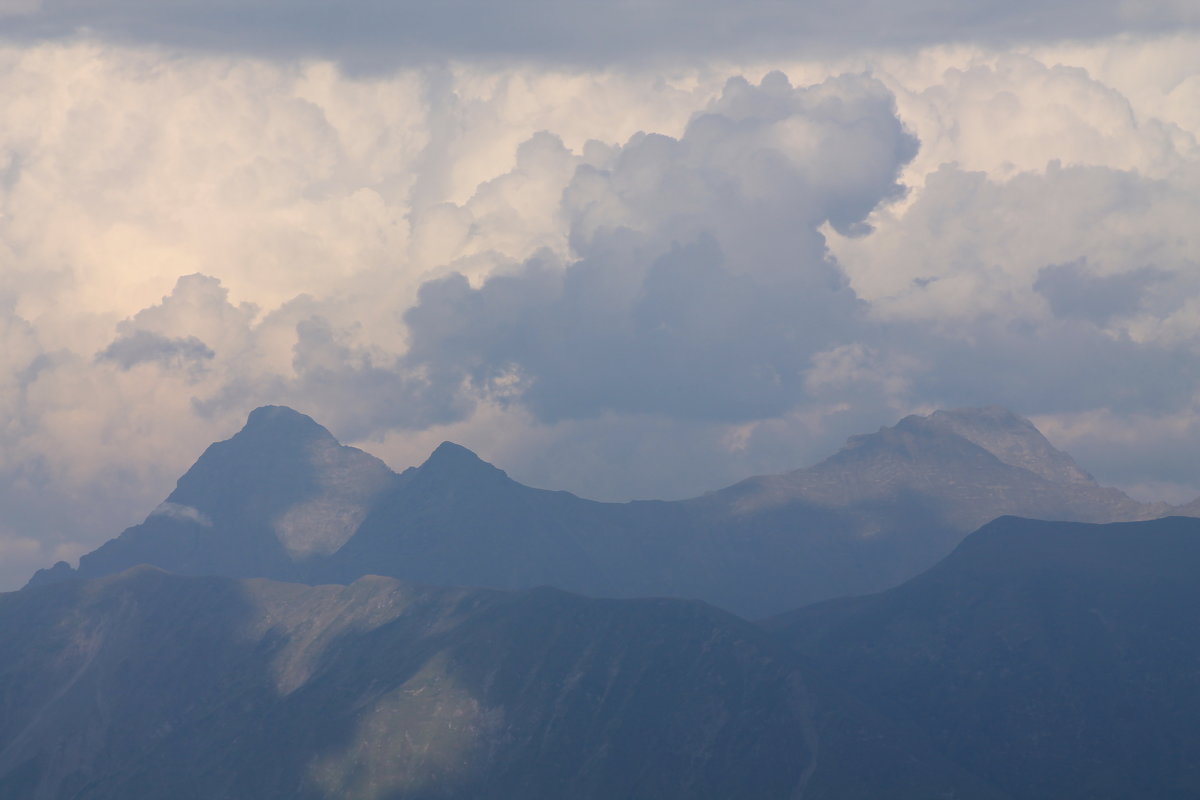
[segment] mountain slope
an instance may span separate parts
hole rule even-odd
[[[517,588],[548,584],[602,596],[635,596],[677,594],[662,578],[677,550],[689,543],[696,521],[679,504],[646,502],[624,504],[592,502],[567,493],[526,487],[460,446],[443,442],[422,466],[403,472],[392,491],[378,503],[352,538],[320,567],[319,579],[344,583],[381,566],[397,577],[425,582]]]
[[[952,527],[972,529],[1004,514],[1088,521],[1147,518],[1168,512],[1169,506],[1139,503],[1116,489],[1101,487],[1076,466],[1070,456],[1057,450],[1027,420],[999,408],[936,411],[928,416],[907,416],[896,425],[873,434],[852,437],[840,451],[816,466],[783,475],[753,478],[722,492],[738,510],[751,511],[801,501],[832,507],[868,506],[872,503],[901,505],[920,499]]]
[[[848,798],[1000,795],[941,759],[909,731],[889,723],[835,690],[808,681],[794,658],[750,624],[701,604],[681,601],[596,601],[546,589],[517,593],[413,587],[383,578],[365,578],[345,587],[175,576],[141,566],[116,576],[90,581],[70,580],[0,597],[0,797],[93,800],[188,798],[423,800],[430,798],[748,798]]]
[[[79,560],[79,576],[94,577],[115,573],[137,564],[148,563],[180,574],[299,579],[305,576],[308,563],[336,551],[351,537],[372,506],[393,485],[394,473],[381,461],[357,449],[340,445],[331,434],[309,417],[284,407],[266,406],[251,412],[244,428],[231,439],[211,445],[181,479],[169,497],[143,521]]]
[[[522,485],[464,448],[445,442],[421,466],[397,475],[363,452],[338,445],[325,429],[294,411],[270,407],[253,412],[243,432],[208,449],[164,504],[144,522],[80,560],[79,575],[99,577],[145,561],[176,572],[344,583],[374,572],[413,581],[516,589],[546,584],[594,595],[620,597],[663,595],[700,598],[746,616],[759,617],[818,600],[892,587],[937,562],[969,531],[1002,514],[1096,522],[1159,517],[1168,507],[1140,504],[1116,490],[1099,486],[1025,420],[1001,409],[974,409],[907,417],[894,427],[851,439],[841,451],[813,467],[783,475],[754,478],[695,499],[677,502],[600,503]],[[71,575],[66,565],[35,575],[34,584]]]
[[[927,569],[951,551],[967,533],[1002,515],[1098,522],[1149,519],[1171,512],[1167,505],[1139,503],[1118,490],[1099,486],[1064,453],[1053,448],[1029,421],[1002,409],[987,408],[908,416],[893,427],[851,438],[841,450],[815,466],[785,474],[752,478],[689,503],[724,537],[741,545],[719,561],[743,572],[746,587],[754,587],[756,570],[774,571],[768,583],[761,583],[758,601],[740,606],[766,615],[784,608],[769,602],[769,593],[784,594],[797,606],[843,595],[868,593],[891,587]],[[794,588],[783,590],[789,569]]]
[[[766,626],[823,665],[849,688],[891,715],[917,724],[953,760],[1020,798],[1187,798],[1200,796],[1200,683],[1200,583],[1200,519],[1175,517],[1146,522],[1099,525],[1048,522],[1011,518],[998,519],[970,536],[946,559],[919,577],[883,594],[824,603],[771,620]]]

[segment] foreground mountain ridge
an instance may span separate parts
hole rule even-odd
[[[38,800],[107,800],[176,798],[408,800],[555,797],[603,800],[845,798],[959,796],[1002,799],[1002,795],[934,753],[918,734],[881,717],[826,682],[755,626],[699,602],[668,600],[591,600],[550,589],[509,592],[412,586],[382,577],[363,578],[347,586],[308,586],[267,581],[177,576],[143,565],[114,576],[40,586],[0,598],[0,796]]]
[[[347,585],[306,586],[265,580],[178,576],[144,565],[102,578],[59,581],[0,596],[0,794],[38,800],[204,797],[399,800],[489,797],[837,799],[963,797],[978,800],[1115,800],[1132,797],[1184,800],[1200,793],[1200,690],[1194,678],[1200,668],[1200,519],[1179,517],[1101,525],[1001,517],[972,534],[934,568],[887,592],[819,603],[755,625],[701,602],[665,599],[599,601],[544,587],[516,592],[420,586],[369,576]]]
[[[77,572],[62,563],[33,577],[33,584],[72,576],[95,577],[147,562],[181,574],[214,574],[295,581],[348,583],[365,574],[378,573],[425,583],[520,588],[546,584],[597,596],[625,597],[659,595],[700,598],[745,616],[765,616],[826,598],[882,590],[908,579],[946,555],[968,532],[1002,514],[1097,522],[1154,518],[1172,510],[1167,505],[1139,503],[1118,490],[1100,486],[1025,419],[1000,408],[966,409],[905,417],[894,427],[851,438],[843,449],[819,464],[783,475],[757,477],[688,501],[604,503],[522,485],[462,446],[443,442],[422,465],[397,474],[373,456],[342,444],[307,415],[278,406],[256,409],[238,435],[211,446],[181,479],[175,491],[145,520],[81,559]]]
[[[921,728],[948,758],[1015,797],[1106,800],[1135,797],[1188,798],[1200,796],[1200,732],[1194,723],[1200,713],[1200,583],[1200,519],[1180,517],[1102,525],[1043,521],[1003,517],[968,536],[954,552],[929,571],[885,593],[823,602],[770,620],[765,626],[838,676],[843,686],[882,712]]]

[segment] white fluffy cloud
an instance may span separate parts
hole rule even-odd
[[[857,233],[874,207],[904,194],[896,175],[916,151],[916,141],[902,129],[887,89],[870,77],[844,77],[796,90],[781,73],[770,73],[756,86],[736,77],[678,138],[642,133],[576,168],[562,195],[562,210],[574,254],[566,264],[546,252],[473,288],[462,275],[427,283],[406,319],[413,337],[407,364],[485,394],[513,389],[542,420],[579,419],[611,412],[736,421],[774,417],[797,403],[811,355],[857,334],[861,309],[836,265],[826,258],[822,224]]]
[[[1200,443],[1196,425],[1200,242],[1194,226],[1200,194],[1200,39],[1182,35],[1003,50],[961,45],[801,62],[764,65],[588,68],[454,62],[354,75],[325,60],[263,59],[87,41],[11,45],[0,51],[0,554],[0,586],[20,583],[34,567],[93,546],[151,510],[207,442],[230,435],[258,403],[290,403],[403,468],[444,438],[458,439],[530,482],[602,497],[687,495],[760,471],[795,468],[829,452],[844,436],[938,404],[1002,402],[1033,416],[1102,478],[1180,496],[1200,487],[1185,458],[1154,459],[1163,441]],[[1108,433],[1120,425],[1148,433],[1128,442]]]

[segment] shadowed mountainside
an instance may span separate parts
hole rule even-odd
[[[918,734],[888,722],[819,679],[808,680],[798,658],[753,625],[698,602],[590,600],[547,588],[517,593],[414,587],[387,578],[363,578],[346,587],[176,576],[145,566],[93,581],[72,579],[0,597],[0,797],[86,800],[185,798],[420,800],[467,798],[757,798],[1002,797],[932,752]]]
[[[970,409],[907,417],[891,428],[852,438],[842,450],[816,466],[781,475],[754,478],[689,501],[601,503],[521,485],[464,448],[444,442],[423,465],[396,475],[364,452],[340,445],[312,419],[286,408],[268,407],[254,411],[240,434],[208,448],[164,503],[144,521],[80,560],[78,575],[93,578],[146,562],[180,573],[348,583],[365,574],[383,574],[419,582],[521,589],[543,584],[599,596],[624,597],[658,595],[700,598],[748,617],[764,616],[818,600],[892,587],[936,563],[970,531],[1001,514],[1091,522],[1161,517],[1170,507],[1138,503],[1117,490],[1101,487],[1025,420],[1001,408]],[[35,575],[32,584],[68,577],[73,571],[64,563]]]
[[[285,407],[266,407],[252,411],[244,428],[231,439],[211,445],[177,483],[175,491],[141,523],[81,558],[79,572],[84,578],[112,574],[144,562],[179,574],[270,577],[282,580],[302,580],[310,563],[334,552],[350,538],[372,506],[393,483],[396,475],[382,462],[360,450],[340,445],[327,430],[306,416]]]
[[[1045,522],[1008,517],[996,520],[975,533],[933,569],[899,587],[877,595],[826,602],[770,620],[764,625],[839,677],[840,682],[885,713],[920,727],[950,759],[1018,797],[1111,800],[1133,797],[1190,798],[1200,796],[1200,636],[1200,520],[1180,517],[1107,525]]]

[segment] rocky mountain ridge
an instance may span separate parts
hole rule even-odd
[[[0,596],[0,796],[33,800],[108,800],[224,797],[233,800],[409,800],[554,797],[645,800],[921,797],[952,795],[1002,799],[1001,795],[928,749],[919,735],[878,715],[824,680],[755,626],[700,603],[668,600],[591,600],[546,588],[514,593],[414,586],[375,576],[344,586],[307,586],[269,581],[177,576],[144,566],[90,581],[70,580]]]
[[[1003,514],[1097,522],[1154,518],[1172,510],[1168,506],[1139,503],[1118,490],[1101,487],[1026,420],[997,407],[908,416],[895,426],[851,439],[843,449],[819,464],[787,474],[754,478],[689,501],[602,503],[522,485],[460,446],[444,442],[423,465],[396,474],[372,456],[341,444],[309,417],[284,407],[256,409],[237,436],[211,446],[182,478],[173,494],[142,523],[81,558],[77,575],[96,578],[144,562],[184,574],[348,583],[365,574],[379,573],[418,582],[516,589],[546,584],[597,596],[626,597],[662,595],[703,599],[748,617],[765,616],[822,599],[885,589],[914,576],[948,553],[969,531]],[[76,575],[66,564],[35,575],[34,584]]]

